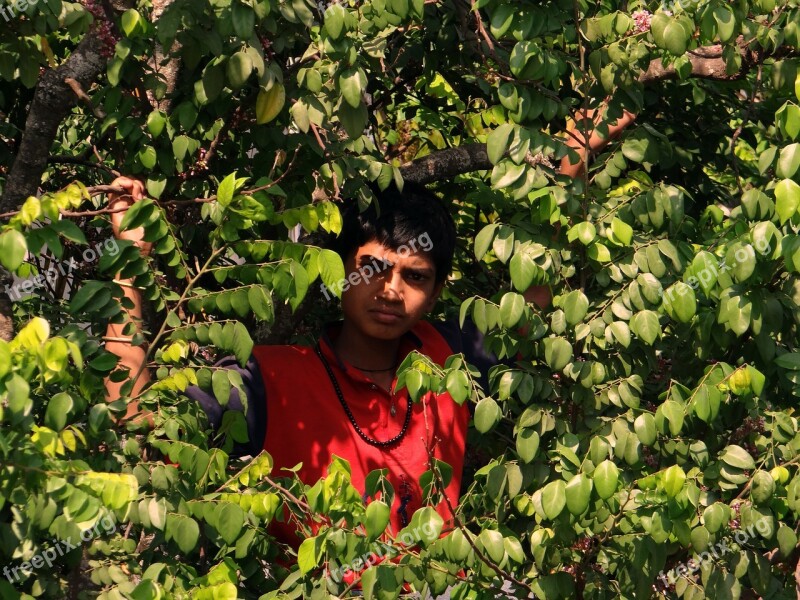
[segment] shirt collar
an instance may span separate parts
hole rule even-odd
[[[333,344],[340,334],[343,322],[340,321],[336,322],[325,324],[319,343],[322,352],[325,357],[331,364],[335,364],[341,371],[349,376],[355,376],[360,379],[368,379],[359,371],[355,369],[348,369],[346,364],[342,361],[334,351]],[[423,345],[422,341],[416,333],[412,329],[405,333],[401,340],[399,351],[402,360],[407,354],[413,350],[421,350]]]

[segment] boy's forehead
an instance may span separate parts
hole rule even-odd
[[[383,244],[377,240],[370,240],[357,248],[355,255],[357,257],[368,255],[378,258],[399,258],[414,259],[414,262],[423,262],[432,264],[432,259],[429,252],[425,251],[417,245],[407,245],[397,248],[392,248]]]

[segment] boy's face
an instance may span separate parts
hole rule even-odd
[[[444,284],[435,282],[435,266],[428,252],[403,248],[393,250],[373,240],[361,246],[344,262],[349,286],[343,289],[342,304],[345,319],[360,330],[364,334],[377,339],[397,339],[412,328],[424,315],[432,310]]]

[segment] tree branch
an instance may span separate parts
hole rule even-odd
[[[746,49],[740,46],[739,50],[742,57],[742,66],[736,73],[728,74],[726,68],[726,62],[722,55],[722,45],[712,45],[698,48],[688,54],[691,65],[691,77],[724,81],[729,81],[741,79],[747,74],[756,62]],[[645,85],[665,80],[677,78],[677,73],[673,65],[665,66],[660,58],[651,61],[647,70],[639,77],[639,81]]]
[[[460,174],[482,170],[490,170],[493,166],[487,156],[485,144],[476,143],[435,151],[428,155],[401,166],[400,170],[404,180],[420,184],[449,179]],[[720,44],[698,48],[690,53],[690,60],[692,68],[690,77],[727,81],[737,80],[742,78],[755,66],[763,62],[767,56],[748,51],[744,45],[739,45],[742,56],[742,66],[736,73],[728,75]],[[640,75],[639,81],[646,85],[652,85],[661,81],[678,78],[673,66],[663,66],[661,59],[652,60],[647,70]]]
[[[5,191],[0,202],[0,213],[17,209],[28,196],[36,195],[42,174],[46,167],[49,153],[59,125],[75,105],[77,98],[65,80],[72,79],[82,88],[87,88],[105,68],[106,61],[100,55],[101,42],[98,36],[87,34],[66,61],[55,69],[46,71],[38,84],[28,116],[18,152],[8,176]]]
[[[436,151],[400,167],[403,180],[419,184],[425,184],[440,180],[449,179],[457,175],[479,170],[490,170],[493,166],[488,157],[485,144],[476,143]]]

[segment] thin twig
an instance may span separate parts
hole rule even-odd
[[[69,86],[78,99],[82,101],[92,112],[97,119],[105,119],[107,115],[105,113],[99,106],[95,107],[92,103],[92,99],[86,93],[82,88],[80,83],[76,79],[70,78],[65,78],[64,83]]]
[[[456,525],[463,535],[479,559],[490,568],[503,580],[508,581],[523,589],[527,590],[530,595],[534,593],[531,587],[527,584],[517,579],[512,575],[504,571],[497,565],[486,557],[474,543],[472,539],[472,534],[464,525],[456,513],[448,496],[438,468],[435,468],[431,449],[426,446],[429,456],[429,462],[434,468],[431,469],[449,511]]]
[[[118,177],[122,174],[118,171],[100,163],[93,162],[79,156],[73,156],[57,155],[48,158],[48,163],[59,164],[75,164],[103,170],[117,177]]]
[[[286,177],[292,169],[301,147],[298,145],[289,164],[282,174],[270,183],[239,192],[243,195],[250,195],[270,188],[276,185]],[[86,217],[117,213],[126,211],[129,206],[114,209],[106,208],[83,211],[59,211],[64,217]],[[124,197],[127,193],[125,189],[119,186],[105,185],[98,185],[94,186],[87,186],[85,189],[88,196],[92,197],[103,194],[114,193]],[[217,197],[215,195],[202,198],[162,200],[156,202],[160,205],[181,205],[199,203],[207,203],[216,201]],[[0,219],[7,219],[17,215],[22,211],[16,210],[0,214]]]
[[[497,61],[497,57],[494,43],[485,28],[479,9],[475,8],[476,0],[471,0],[471,8],[474,13],[478,32],[485,42],[489,50],[490,55]]]

